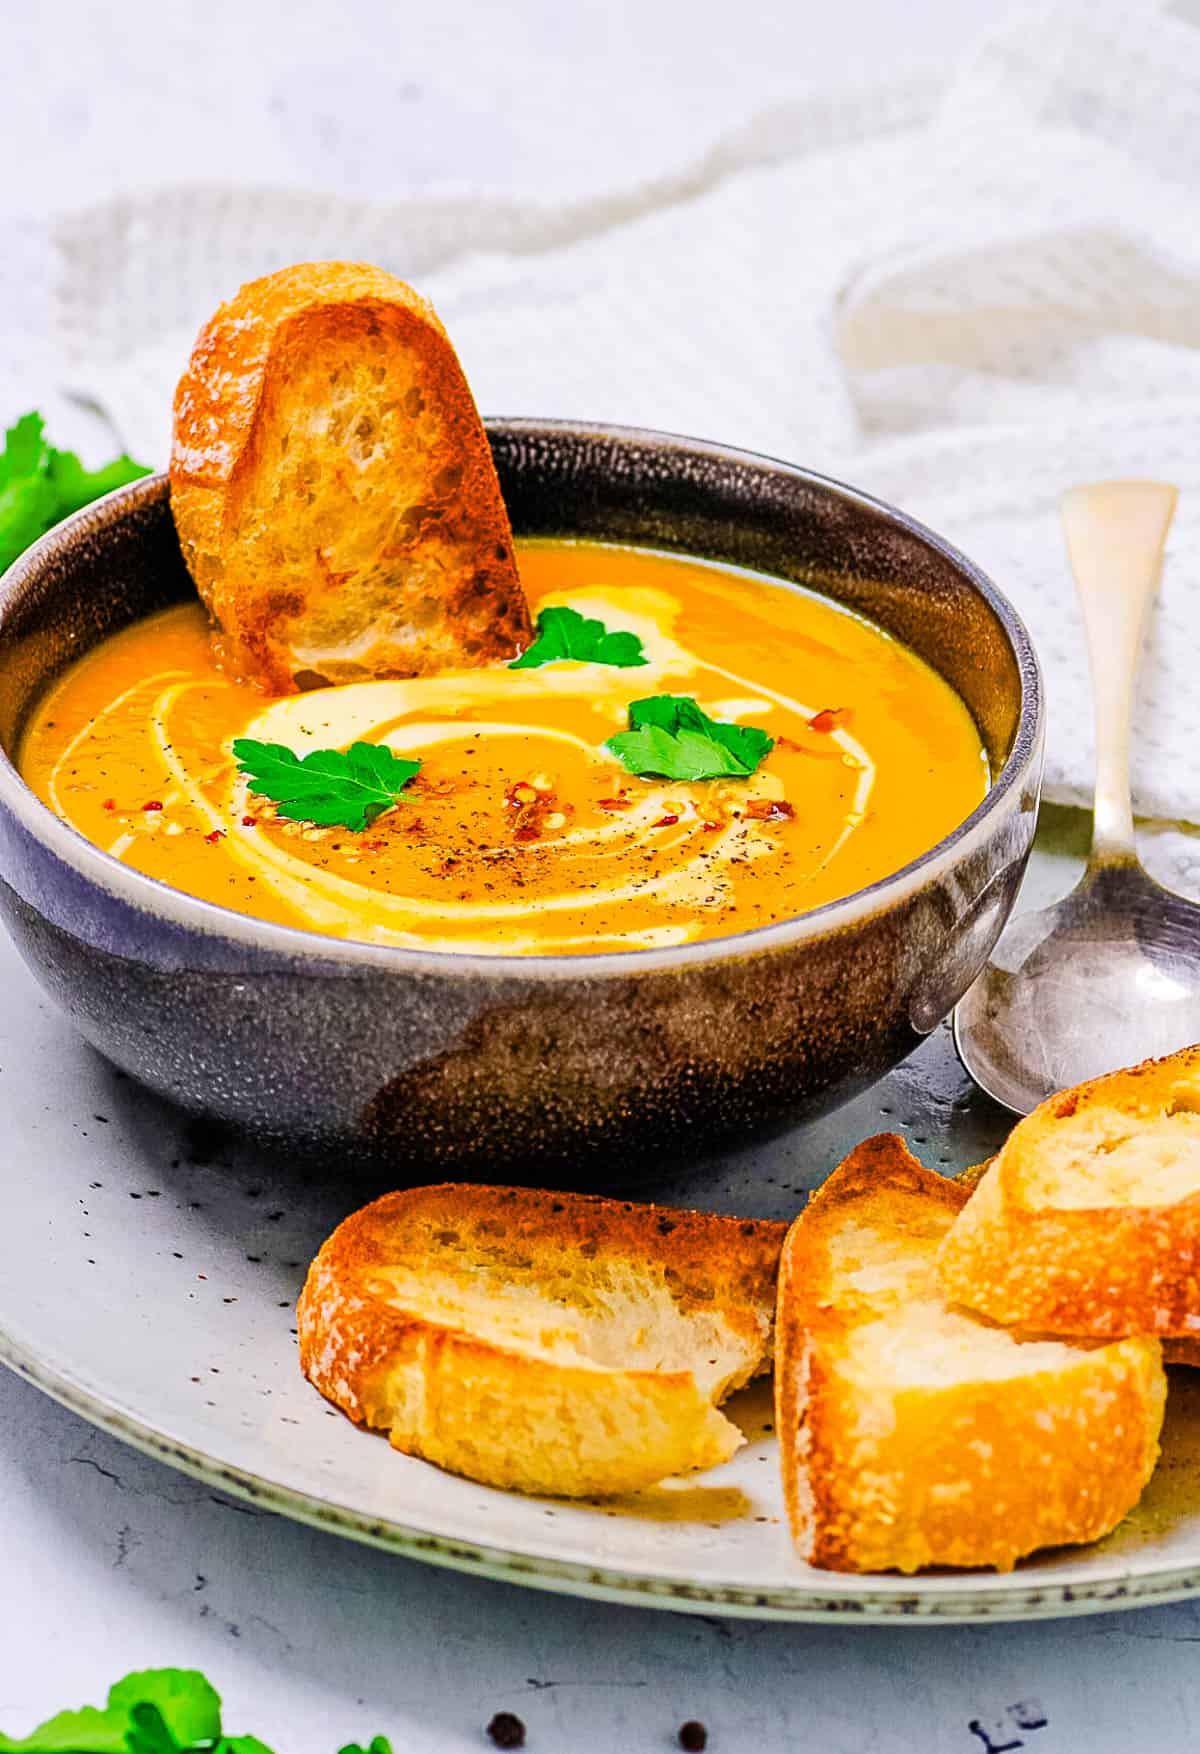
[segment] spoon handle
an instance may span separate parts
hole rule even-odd
[[[1079,486],[1063,494],[1061,510],[1069,558],[1084,619],[1092,684],[1095,722],[1096,770],[1091,866],[1136,862],[1129,770],[1131,723],[1138,662],[1149,610],[1158,585],[1165,542],[1177,499],[1176,487],[1149,481],[1117,481]]]

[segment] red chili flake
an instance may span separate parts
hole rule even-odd
[[[823,709],[808,720],[809,727],[813,732],[824,733],[831,732],[850,718],[850,709],[840,707]]]
[[[714,832],[719,830],[723,825],[718,821],[703,820],[701,825],[703,830],[707,832]]]
[[[116,803],[115,799],[109,798],[103,801],[102,808],[106,810],[111,811],[116,809]]]
[[[659,827],[672,826],[678,823],[680,817],[676,814],[665,814],[650,825],[654,827]]]
[[[631,800],[624,796],[610,797],[598,800],[598,808],[608,811],[619,811],[629,809],[631,805]]]
[[[214,844],[224,837],[225,831],[217,829],[204,836],[206,843],[210,844]]]
[[[519,842],[530,842],[537,841],[540,837],[540,831],[535,823],[525,823],[518,826],[514,832],[514,839]]]
[[[251,815],[244,815],[241,820],[241,826],[249,828],[256,827],[258,823],[258,819]]]
[[[365,841],[361,843],[362,850],[373,853],[377,853],[383,850],[384,843],[377,840]]]
[[[795,813],[793,807],[784,800],[774,800],[763,799],[750,801],[745,808],[746,816],[759,821],[775,821],[793,818]]]
[[[161,812],[164,808],[162,801],[152,799],[143,804],[143,812]]]

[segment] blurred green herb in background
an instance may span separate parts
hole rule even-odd
[[[114,489],[150,474],[151,470],[123,455],[96,471],[87,471],[75,453],[56,449],[45,442],[43,417],[30,411],[8,429],[0,459],[0,572],[4,571],[30,545],[68,515]]]
[[[163,1669],[131,1673],[111,1687],[105,1708],[90,1707],[59,1713],[20,1740],[0,1735],[0,1754],[272,1754],[272,1750],[252,1735],[227,1736],[221,1724],[220,1697],[203,1674],[193,1670]],[[392,1754],[391,1744],[382,1736],[375,1738],[366,1750],[353,1743],[340,1750],[340,1754]]]

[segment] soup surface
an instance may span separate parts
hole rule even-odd
[[[114,636],[71,668],[45,696],[23,739],[21,771],[39,796],[90,840],[137,870],[215,904],[343,938],[447,950],[512,953],[609,951],[674,945],[763,926],[844,896],[894,871],[932,846],[970,813],[987,790],[987,768],[976,727],[952,688],[903,645],[824,599],[747,573],[667,555],[591,544],[522,544],[520,567],[532,614],[559,603],[640,637],[647,663],[634,668],[564,661],[521,670],[503,666],[408,681],[371,681],[267,701],[215,667],[200,605],[170,608]],[[241,776],[230,745],[239,736],[287,746],[299,755],[370,741],[422,765],[393,806],[361,832],[285,820]],[[751,776],[687,781],[633,775],[603,745],[626,726],[630,702],[659,694],[692,696],[712,719],[762,728],[775,743]]]

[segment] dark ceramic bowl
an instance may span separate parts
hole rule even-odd
[[[520,535],[588,537],[692,553],[812,586],[887,627],[947,677],[971,709],[991,758],[995,783],[985,800],[952,835],[888,879],[794,920],[682,948],[573,957],[460,955],[348,943],[247,918],[149,880],[90,845],[33,797],[10,762],[27,715],[46,683],[101,638],[153,610],[193,594],[175,539],[165,478],[148,479],[72,517],[26,553],[0,586],[0,816],[0,910],[35,976],[109,1060],[186,1107],[275,1140],[383,1162],[400,1172],[635,1177],[665,1161],[771,1131],[856,1093],[907,1054],[949,1011],[983,964],[1013,904],[1035,828],[1044,715],[1038,666],[1023,624],[993,586],[960,554],[897,511],[798,468],[714,445],[633,430],[518,421],[491,423],[490,436],[514,529]]]

